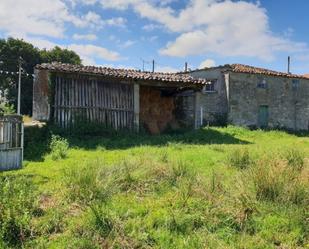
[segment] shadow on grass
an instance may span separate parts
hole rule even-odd
[[[61,135],[69,140],[70,147],[87,149],[88,150],[93,150],[98,147],[102,147],[108,150],[121,149],[126,149],[139,146],[164,146],[170,143],[179,143],[187,145],[227,144],[248,144],[248,141],[241,140],[228,133],[221,132],[212,128],[178,132],[153,136],[148,134],[140,134],[121,131],[121,132],[106,133],[99,136],[87,135],[67,135],[63,134]],[[46,153],[48,153],[48,144],[52,133],[50,129],[46,127],[44,128],[32,127],[25,130],[25,160],[34,161],[41,161]]]

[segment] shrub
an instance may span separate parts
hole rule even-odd
[[[68,153],[69,145],[67,140],[57,135],[52,135],[50,144],[51,156],[52,160],[57,160],[66,158]]]
[[[241,169],[244,169],[248,167],[251,163],[250,155],[248,149],[244,148],[246,149],[236,149],[231,152],[228,157],[228,161],[231,166]]]
[[[14,105],[11,105],[7,103],[0,102],[0,114],[14,114],[15,110]],[[1,101],[1,97],[0,95],[0,99]]]
[[[30,235],[31,231],[31,227],[30,222],[33,214],[37,207],[37,198],[34,187],[33,183],[26,177],[4,177],[0,176],[0,241],[4,241],[6,246],[10,246],[19,247]]]

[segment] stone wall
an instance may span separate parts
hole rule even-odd
[[[35,75],[33,85],[33,118],[34,120],[43,121],[48,121],[50,117],[50,113],[49,94],[49,74],[48,70],[35,70]]]
[[[211,92],[202,92],[200,102],[202,107],[203,115],[204,125],[209,124],[217,124],[221,121],[219,119],[223,118],[227,116],[228,108],[227,96],[225,79],[222,73],[222,68],[210,68],[208,69],[198,70],[190,73],[193,77],[200,78],[205,78],[208,80],[216,80],[215,87],[215,91]]]
[[[175,109],[175,116],[181,127],[194,127],[195,119],[195,93],[193,90],[189,90],[178,94],[175,97],[176,108]]]
[[[236,73],[229,73],[229,113],[228,118],[230,123],[243,126],[259,126],[258,119],[258,115],[260,106],[268,106],[268,126],[271,128],[283,128],[297,130],[308,130],[309,120],[309,80],[300,79],[296,83],[297,87],[293,86],[296,79],[274,76],[270,76],[254,74]],[[256,87],[262,82],[267,83],[265,88]]]

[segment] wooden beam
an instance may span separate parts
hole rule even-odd
[[[140,87],[139,85],[135,83],[134,86],[134,91],[133,95],[134,101],[134,126],[136,131],[139,131],[140,119],[139,121],[140,107]]]
[[[195,116],[194,121],[195,119],[195,123],[194,125],[195,129],[197,129],[201,127],[201,92],[199,91],[198,90],[195,94]]]

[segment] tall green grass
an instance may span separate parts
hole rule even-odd
[[[66,137],[66,155],[60,160],[53,160],[52,155],[59,147],[57,142],[55,148],[36,149],[34,141],[27,141],[27,166],[20,171],[1,173],[0,195],[0,248],[178,248],[306,248],[309,242],[308,211],[309,167],[308,162],[309,138],[301,134],[294,135],[279,131],[251,131],[242,128],[230,126],[226,128],[210,128],[179,134],[166,134],[159,136],[124,134],[117,134],[88,138]],[[43,138],[42,143],[50,144],[51,133],[47,133],[45,142]],[[41,157],[32,154],[32,147]]]

